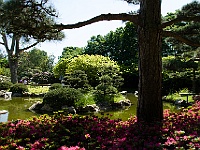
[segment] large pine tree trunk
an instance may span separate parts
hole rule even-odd
[[[161,35],[162,31],[160,27],[161,23],[161,0],[141,0],[140,3],[139,26],[139,30],[138,28],[139,34],[139,92],[137,112],[138,121],[152,122],[157,121],[161,121],[163,117],[163,109],[161,97],[161,82],[162,78],[161,73],[162,68],[161,57]]]
[[[11,82],[13,83],[17,83],[18,81],[17,71],[18,67],[18,60],[14,58],[12,57],[13,56],[9,57],[9,64],[11,76]]]

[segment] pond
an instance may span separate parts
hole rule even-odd
[[[0,110],[4,110],[8,111],[8,113],[2,114],[0,114],[0,122],[5,122],[20,119],[25,119],[29,118],[33,116],[39,116],[40,114],[35,113],[28,110],[29,107],[33,104],[38,101],[42,101],[42,98],[38,98],[22,97],[12,97],[12,99],[10,100],[5,100],[4,98],[0,98]],[[123,120],[127,120],[131,116],[135,116],[136,112],[137,102],[137,98],[133,95],[135,94],[127,94],[127,98],[131,100],[132,104],[133,105],[129,108],[124,110],[112,111],[111,111],[104,113],[106,114],[108,113],[112,115],[111,119],[115,119],[119,118]],[[163,103],[163,108],[165,109],[169,109],[174,112],[177,112],[178,110],[175,106],[169,103]],[[98,113],[96,113],[94,114],[99,116],[102,114]]]

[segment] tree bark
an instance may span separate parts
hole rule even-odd
[[[161,0],[141,0],[140,3],[139,25],[138,29],[139,35],[139,93],[137,111],[137,115],[138,121],[152,122],[157,121],[162,121],[163,117],[163,106],[161,98],[161,84],[162,78],[161,73],[162,69],[161,56],[161,44],[162,35],[161,37],[162,32],[161,25]]]
[[[17,83],[18,81],[17,71],[18,67],[18,60],[14,57],[10,56],[9,59],[9,64],[11,76],[11,82],[13,83]]]

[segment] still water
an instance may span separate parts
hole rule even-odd
[[[28,110],[29,107],[33,104],[38,101],[42,101],[42,98],[38,98],[22,97],[14,97],[10,100],[5,100],[4,98],[0,98],[0,111],[3,110],[9,111],[8,112],[4,114],[0,114],[0,122],[5,122],[20,119],[25,119],[29,118],[33,116],[39,116],[40,114],[35,113]],[[127,120],[131,116],[135,116],[136,112],[137,102],[137,98],[133,95],[135,94],[127,94],[127,98],[131,100],[132,104],[133,105],[129,108],[124,110],[112,111],[106,112],[112,115],[111,119],[115,119],[119,118],[123,120]],[[176,107],[173,105],[169,103],[164,103],[163,106],[164,109],[169,109],[174,112],[178,111]],[[98,113],[94,115],[100,115]]]

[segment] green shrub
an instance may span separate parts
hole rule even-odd
[[[10,87],[10,92],[14,93],[18,93],[23,94],[24,92],[28,92],[28,87],[25,85],[21,83],[17,83],[13,85]]]
[[[60,83],[56,83],[52,84],[49,88],[49,90],[54,90],[55,89],[62,88],[64,86]]]
[[[10,88],[12,85],[13,84],[9,81],[2,81],[4,82],[0,82],[0,90],[6,90],[10,89]]]
[[[103,76],[99,78],[100,82],[101,83],[97,86],[96,87],[95,96],[95,100],[98,102],[103,102],[101,101],[108,102],[114,102],[114,98],[115,94],[119,93],[118,92],[117,88],[113,86],[112,79],[111,77],[107,75],[103,75]]]
[[[70,73],[66,73],[66,74],[62,82],[65,86],[72,88],[79,89],[84,93],[86,93],[91,89],[91,85],[90,87],[87,77],[87,74],[85,74],[85,71],[79,70],[75,70]]]
[[[58,110],[62,108],[61,107],[65,105],[70,106],[75,106],[75,103],[81,99],[82,95],[82,94],[79,89],[70,88],[62,87],[64,88],[60,88],[52,90],[51,90],[44,96],[43,101],[44,104],[50,104],[48,105],[54,109],[54,110]]]

